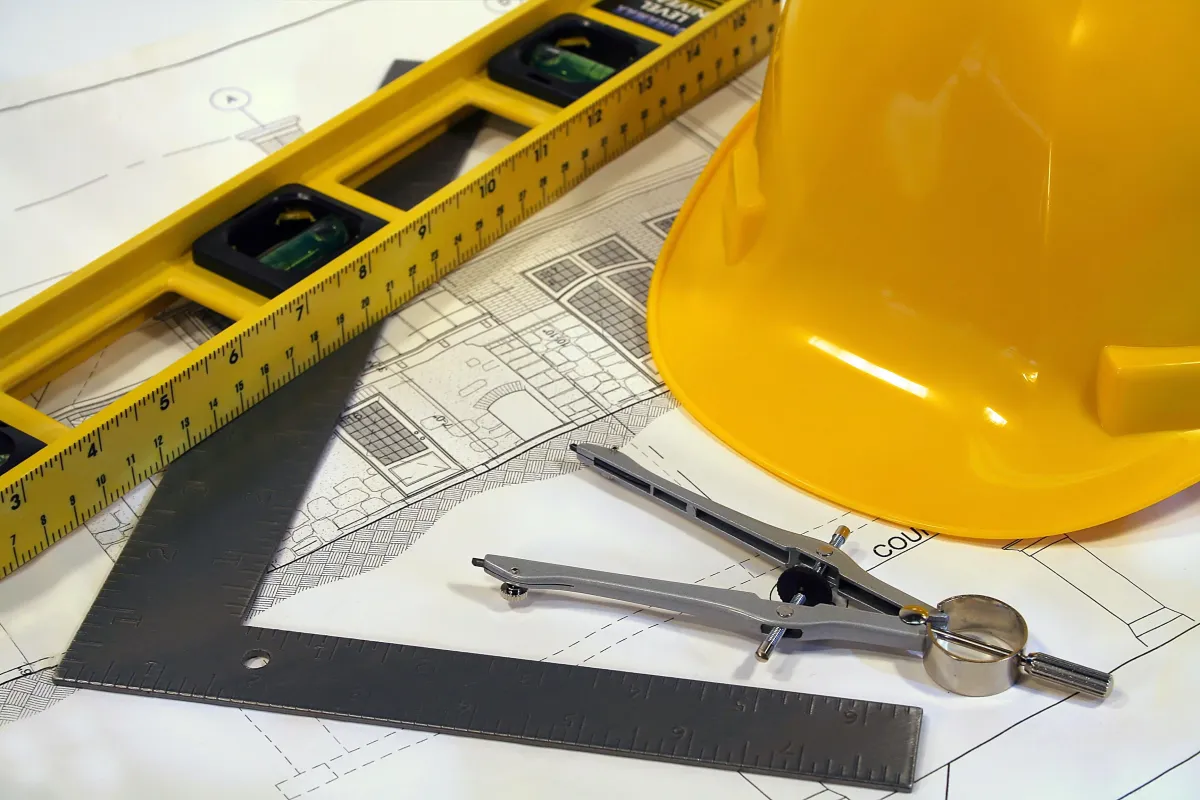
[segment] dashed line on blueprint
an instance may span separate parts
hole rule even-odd
[[[324,721],[321,722],[323,728],[340,747],[348,753],[355,752],[343,744]],[[355,748],[356,751],[359,748]]]
[[[243,709],[243,715],[247,721],[251,723],[255,728],[274,748],[279,754],[298,775],[302,772],[295,766],[291,760],[273,740],[261,728]]]
[[[349,753],[343,754],[298,771],[296,775],[276,783],[275,787],[286,800],[292,800],[314,792],[344,777],[351,775],[373,764],[384,760],[439,736],[436,732],[428,734],[409,731],[393,730],[358,747],[350,752],[373,750],[357,759],[338,765],[334,762],[347,758]],[[383,748],[375,746],[385,742],[389,745],[385,752],[378,752]],[[404,741],[405,735],[413,737],[420,736],[410,741]]]

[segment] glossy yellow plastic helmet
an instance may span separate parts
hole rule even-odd
[[[649,302],[649,336],[655,362],[685,409],[728,446],[784,480],[859,513],[936,532],[980,538],[1030,537],[1078,530],[1132,513],[1200,480],[1200,46],[1200,3],[1165,0],[904,0],[787,0],[774,44],[762,101],[738,124],[714,156],[676,220],[655,271]]]

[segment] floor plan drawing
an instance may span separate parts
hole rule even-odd
[[[300,514],[289,546],[279,553],[280,566],[355,528],[382,518],[450,481],[473,475],[514,451],[661,393],[661,383],[649,360],[644,331],[644,309],[651,262],[615,232],[527,269],[506,274],[479,266],[487,281],[472,282],[473,265],[405,308],[384,323],[372,362],[338,430],[326,469]]]
[[[759,66],[529,220],[378,325],[373,353],[250,611],[254,624],[598,667],[694,677],[921,706],[926,714],[914,799],[1007,800],[1015,796],[1151,800],[1191,797],[1200,778],[1200,703],[1189,679],[1200,656],[1200,609],[1192,566],[1200,555],[1200,492],[1185,492],[1166,506],[1098,531],[1032,540],[970,542],[894,526],[831,506],[763,474],[694,424],[666,389],[646,337],[646,305],[656,259],[693,184],[730,128],[759,98],[766,67]],[[340,721],[60,688],[50,675],[156,488],[152,478],[0,586],[0,773],[17,797],[141,798],[233,796],[269,800],[405,795],[473,797],[513,784],[528,798],[640,796],[680,796],[708,800],[883,800],[882,791],[543,749]],[[427,56],[516,5],[519,0],[471,0],[455,33],[432,31],[427,42],[395,41],[414,3],[347,3],[319,19],[190,63],[42,104],[36,121],[25,109],[0,115],[0,141],[24,143],[30,175],[0,189],[0,233],[30,270],[0,272],[0,301],[15,303],[230,175],[288,143],[373,89],[392,59]],[[568,446],[575,441],[618,447],[648,468],[694,491],[776,526],[826,540],[839,524],[852,529],[844,551],[873,574],[927,601],[976,592],[1011,602],[1030,622],[1030,647],[1113,672],[1117,689],[1104,704],[1024,684],[993,698],[961,698],[931,684],[917,655],[787,642],[767,665],[753,659],[755,643],[681,619],[667,610],[552,596],[514,610],[470,560],[489,552],[770,595],[778,574],[769,564],[583,472]],[[24,400],[72,427],[222,329],[227,321],[197,306],[181,303]],[[312,88],[263,73],[265,62],[285,76],[328,65],[327,41],[361,30],[361,47],[336,66],[339,78]],[[113,108],[129,114],[142,139],[102,133]],[[42,246],[61,214],[84,221],[78,235]],[[96,145],[73,140],[71,120],[89,120]],[[45,127],[54,146],[28,140]],[[157,98],[158,106],[131,102],[138,95]]]

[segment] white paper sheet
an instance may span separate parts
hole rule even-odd
[[[767,476],[728,451],[677,410],[644,352],[644,284],[671,219],[715,145],[758,96],[761,67],[594,177],[391,318],[362,383],[257,600],[254,624],[920,705],[926,711],[915,798],[1158,798],[1194,796],[1200,772],[1200,702],[1188,681],[1200,652],[1196,593],[1200,491],[1191,490],[1133,517],[1086,534],[1033,541],[964,544],[844,514]],[[154,488],[148,483],[0,585],[0,797],[211,798],[469,797],[513,793],[529,798],[683,796],[706,800],[879,798],[883,792],[204,705],[61,689],[49,677]],[[495,16],[498,2],[360,2],[200,58],[171,59],[169,46],[155,47],[146,72],[91,90],[80,76],[54,79],[83,89],[0,112],[0,143],[6,180],[0,183],[0,235],[10,256],[0,267],[0,303],[11,306],[262,156],[272,137],[238,136],[272,123],[305,131],[374,90],[392,58],[425,59]],[[838,523],[854,529],[845,551],[877,576],[927,600],[976,591],[1009,600],[1030,620],[1033,647],[1116,673],[1115,695],[1102,704],[1023,686],[989,699],[953,697],[931,683],[914,657],[785,642],[765,666],[753,659],[754,642],[675,619],[670,613],[564,597],[539,597],[524,608],[511,609],[471,558],[487,552],[767,593],[774,575],[746,553],[575,468],[567,441],[615,444],[652,470],[771,524],[826,538]],[[156,367],[212,334],[202,317],[187,311],[156,322],[31,398],[42,410],[74,425]],[[390,432],[385,448],[368,441],[383,425]],[[3,91],[30,99],[35,90],[26,84]],[[56,235],[65,218],[74,235]]]

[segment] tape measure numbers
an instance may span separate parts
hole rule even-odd
[[[621,154],[636,145],[767,54],[778,15],[777,0],[731,0],[673,36],[571,0],[533,0],[171,216],[108,255],[0,319],[0,419],[47,445],[4,476],[11,481],[0,492],[0,575],[10,573],[354,337],[394,311]],[[235,320],[231,327],[74,429],[67,429],[14,400],[137,326],[161,306],[164,295],[186,296]],[[219,269],[203,268],[209,235],[287,190],[295,201],[333,207],[357,242],[304,279],[268,298],[269,284],[233,281]],[[464,108],[479,108],[529,127],[529,131],[494,156],[406,212],[352,189],[445,129]],[[536,53],[545,70],[556,70],[566,91],[529,93],[491,79],[526,68],[497,56],[570,12],[654,45],[634,52],[637,61],[570,105],[569,84],[599,67],[570,53],[570,36]]]

